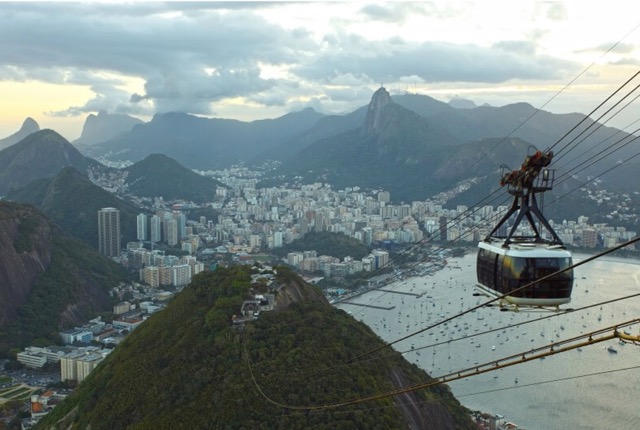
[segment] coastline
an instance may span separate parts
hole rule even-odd
[[[595,261],[606,261],[627,264],[631,264],[640,265],[640,258],[633,257],[629,257],[613,256],[607,255],[602,257],[597,258]],[[576,253],[572,253],[573,258],[576,259],[583,260],[591,257],[596,254]]]

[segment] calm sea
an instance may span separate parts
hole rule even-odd
[[[640,429],[640,409],[636,403],[640,387],[640,369],[619,370],[640,365],[640,346],[611,340],[519,365],[449,383],[455,396],[468,408],[497,414],[525,429]],[[394,345],[395,350],[404,352],[406,359],[419,365],[434,377],[547,345],[552,341],[571,337],[640,317],[640,297],[569,313],[542,313],[538,311],[501,312],[496,308],[485,307]],[[486,297],[473,297],[475,278],[475,254],[450,260],[446,267],[430,276],[410,278],[384,287],[395,292],[373,291],[357,298],[354,302],[394,308],[383,310],[345,304],[337,305],[369,325],[388,343],[486,301]],[[575,309],[640,292],[640,261],[604,257],[574,269],[575,281],[570,307]],[[460,337],[535,319],[545,315],[558,315],[552,318],[457,341]],[[633,334],[640,333],[638,325],[626,329]],[[454,340],[439,346],[429,346],[449,339]],[[581,256],[574,256],[574,263],[582,260]],[[613,347],[618,353],[608,351],[606,347]]]

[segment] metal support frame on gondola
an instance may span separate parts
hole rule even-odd
[[[509,193],[513,195],[514,199],[511,207],[485,239],[486,242],[490,242],[492,237],[498,239],[504,239],[503,247],[508,247],[510,243],[517,241],[521,242],[546,243],[563,246],[563,243],[545,218],[538,206],[536,195],[552,189],[555,175],[555,170],[545,168],[551,163],[553,155],[551,151],[545,152],[535,151],[535,153],[527,156],[520,169],[514,170],[503,174],[501,181],[501,186],[507,185]],[[526,219],[534,232],[534,236],[513,236],[523,219]],[[507,236],[493,236],[507,220],[517,212],[516,218]],[[542,237],[534,219],[534,215],[547,230],[551,236],[551,240]]]

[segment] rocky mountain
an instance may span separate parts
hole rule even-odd
[[[516,103],[501,107],[477,106],[472,102],[455,98],[449,103],[444,103],[425,95],[405,94],[385,97],[388,103],[381,105],[380,88],[374,95],[370,104],[346,115],[324,116],[310,109],[272,120],[245,122],[220,119],[208,119],[175,113],[155,116],[152,122],[136,126],[130,133],[91,148],[95,155],[108,155],[114,159],[139,161],[151,153],[164,153],[190,169],[208,170],[241,162],[252,165],[264,165],[265,160],[275,160],[283,163],[262,185],[275,185],[297,181],[323,181],[338,187],[355,185],[371,189],[384,187],[390,191],[395,202],[428,198],[452,184],[443,180],[443,170],[456,165],[464,165],[464,159],[472,158],[477,142],[492,139],[518,139],[526,142],[530,150],[548,148],[558,144],[556,150],[580,145],[580,150],[572,153],[554,167],[564,173],[579,166],[587,169],[575,175],[579,180],[594,176],[637,153],[639,148],[637,142],[622,147],[615,153],[592,166],[584,162],[588,155],[597,154],[601,145],[629,135],[616,129],[600,125],[588,130],[595,123],[581,114],[555,114],[537,109],[526,103]],[[602,180],[603,186],[613,188],[617,183],[630,184],[635,179],[627,173],[623,177],[610,175]],[[522,163],[524,155],[518,152],[499,155],[513,169]],[[483,173],[499,170],[500,165],[487,165]],[[461,180],[471,179],[471,172],[462,172]],[[493,152],[491,147],[482,148]]]
[[[128,278],[120,266],[103,257],[82,242],[67,235],[53,222],[33,207],[0,200],[0,353],[6,354],[10,347],[24,347],[34,340],[40,338],[52,343],[59,341],[57,330],[83,322],[97,313],[109,311],[113,303],[107,291]]]
[[[99,166],[98,162],[83,156],[79,151],[64,138],[53,130],[45,129],[31,134],[17,143],[5,149],[0,152],[0,196],[5,195],[12,189],[21,187],[36,179],[52,177],[57,175],[61,169],[67,166],[72,166],[78,170],[84,172],[91,166]]]
[[[262,185],[275,185],[282,182],[313,181],[327,182],[339,188],[354,185],[370,189],[384,188],[389,191],[395,201],[410,201],[424,199],[468,179],[474,179],[474,190],[466,195],[482,195],[483,190],[475,189],[482,177],[492,173],[493,188],[498,187],[500,166],[505,165],[513,169],[521,164],[527,154],[536,149],[546,149],[559,142],[558,148],[569,154],[574,146],[579,143],[581,148],[554,166],[560,175],[573,169],[587,168],[576,174],[576,179],[585,179],[590,175],[598,174],[612,166],[619,160],[638,152],[638,144],[622,145],[616,155],[600,161],[592,166],[583,163],[588,154],[597,154],[599,145],[621,139],[628,135],[616,129],[599,125],[586,131],[594,122],[579,114],[558,115],[536,109],[524,102],[498,108],[489,106],[459,109],[425,96],[407,95],[392,98],[382,87],[373,96],[364,120],[354,129],[318,140],[301,148],[272,173],[271,179],[266,178]],[[477,199],[470,199],[459,204],[473,204]],[[396,99],[411,108],[406,110]],[[518,141],[518,145],[509,144]]]
[[[278,118],[247,122],[225,119],[211,119],[180,113],[156,114],[150,122],[136,126],[129,133],[102,143],[89,147],[84,151],[87,155],[96,157],[106,155],[113,160],[128,160],[136,163],[151,154],[162,153],[176,160],[188,168],[204,170],[230,166],[261,153],[265,153],[278,145],[311,128],[323,115],[310,108],[288,114]]]
[[[326,182],[341,187],[357,185],[369,189],[385,189],[390,191],[395,198],[402,199],[422,196],[426,198],[440,184],[430,179],[430,173],[436,170],[446,159],[446,155],[460,143],[452,134],[437,123],[401,106],[393,101],[386,89],[381,88],[374,93],[364,120],[359,127],[336,136],[326,138],[313,143],[284,163],[272,173],[274,177],[283,176],[287,178],[300,177],[302,182]]]
[[[80,149],[110,140],[130,131],[136,125],[145,123],[143,121],[125,114],[110,114],[104,111],[100,111],[97,115],[92,114],[88,115],[83,126],[82,132],[80,137],[72,143]]]
[[[455,97],[450,100],[448,104],[452,107],[458,109],[472,109],[477,107],[477,106],[473,101],[457,97]]]
[[[98,245],[98,226],[97,213],[99,209],[106,207],[113,207],[120,210],[121,231],[123,244],[136,239],[136,217],[140,212],[139,208],[132,204],[119,198],[91,182],[86,174],[80,172],[70,165],[62,169],[55,177],[36,180],[19,189],[10,191],[6,198],[17,202],[31,204],[39,209],[60,225],[69,233],[96,249]]]
[[[39,124],[33,119],[29,117],[26,118],[21,127],[17,132],[7,137],[0,140],[0,150],[8,147],[18,142],[26,137],[30,134],[36,132],[40,130]]]
[[[188,169],[166,155],[160,154],[151,154],[144,159],[126,168],[127,175],[125,181],[128,191],[136,196],[147,197],[155,197],[159,196],[168,201],[179,199],[189,200],[198,203],[212,202],[215,198],[217,187],[227,187],[217,180],[200,175]]]
[[[164,310],[150,317],[108,356],[73,393],[40,422],[39,428],[92,429],[157,428],[304,429],[374,428],[389,429],[475,429],[467,410],[454,398],[446,385],[353,405],[315,410],[297,410],[293,408],[333,404],[380,393],[430,380],[426,373],[404,359],[400,353],[388,350],[372,359],[358,361],[348,365],[349,360],[383,345],[383,341],[364,324],[328,304],[320,292],[287,269],[279,267],[265,271],[257,267],[236,266],[196,275],[189,287],[182,290]],[[256,320],[236,325],[242,303],[253,294],[269,292],[275,294],[274,311],[261,311]]]
[[[359,127],[365,119],[367,111],[367,107],[365,106],[345,115],[329,115],[321,118],[310,128],[306,131],[298,135],[271,149],[267,153],[259,152],[248,159],[250,165],[259,165],[263,164],[265,160],[287,161],[313,143],[320,140],[341,134]]]

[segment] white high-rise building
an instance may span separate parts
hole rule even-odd
[[[161,242],[162,236],[162,229],[161,218],[154,214],[151,218],[150,229],[150,240],[153,242]]]
[[[142,213],[140,213],[137,217],[137,238],[139,241],[143,241],[147,240],[148,224],[148,218],[146,214]]]
[[[178,244],[178,223],[176,219],[166,219],[167,235],[167,244],[170,246],[174,246]]]
[[[186,216],[184,213],[180,212],[174,212],[174,218],[177,222],[177,231],[178,239],[181,239],[186,237]]]
[[[173,276],[173,286],[183,286],[189,284],[191,281],[191,266],[188,264],[178,265],[172,266]]]
[[[277,231],[275,232],[274,233],[274,247],[278,248],[283,246],[283,234],[281,231]]]

